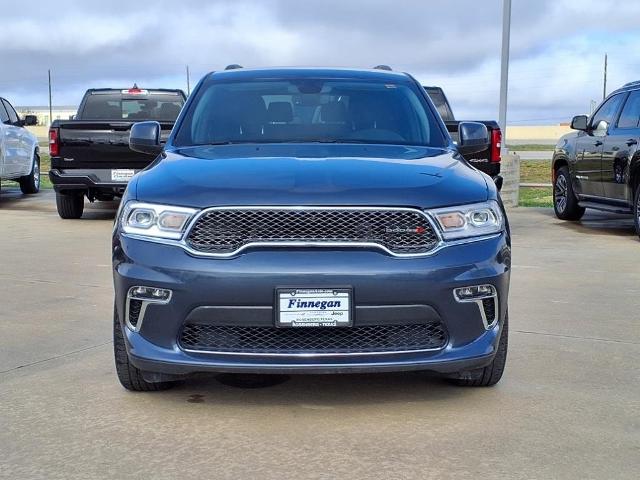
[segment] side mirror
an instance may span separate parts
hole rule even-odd
[[[37,116],[35,115],[26,115],[24,119],[23,124],[25,126],[32,126],[37,125],[38,121]]]
[[[129,148],[134,151],[150,155],[156,155],[160,153],[163,147],[160,142],[160,138],[161,128],[159,123],[155,121],[136,122],[131,128],[129,142]]]
[[[480,152],[490,148],[490,142],[487,128],[484,124],[476,122],[461,122],[458,129],[459,135],[458,150],[461,155],[466,155]]]
[[[571,122],[571,126],[570,127],[575,130],[584,131],[586,131],[588,127],[588,117],[585,115],[576,115],[578,116],[574,116]]]

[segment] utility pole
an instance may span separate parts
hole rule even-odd
[[[187,88],[187,96],[191,95],[190,94],[190,76],[189,67],[190,66],[186,65],[186,70]]]
[[[52,114],[52,97],[51,76],[51,71],[49,68],[48,73],[48,81],[49,101],[49,124],[50,126],[53,121]]]
[[[606,97],[607,83],[607,53],[605,53],[604,60],[604,70],[603,89],[603,101]]]
[[[502,150],[506,152],[506,131],[508,80],[510,32],[511,16],[511,0],[503,0],[503,15],[502,38],[501,67],[500,93],[499,116],[499,122],[503,137],[502,146]]]

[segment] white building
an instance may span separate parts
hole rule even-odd
[[[72,116],[76,115],[77,111],[77,106],[52,106],[52,119],[50,119],[49,106],[15,106],[17,113],[22,117],[27,114],[36,115],[38,119],[38,126],[49,126],[52,120],[60,119],[63,120],[67,120]]]

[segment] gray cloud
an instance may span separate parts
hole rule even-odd
[[[16,3],[4,5],[0,23],[0,92],[17,104],[45,104],[47,100],[47,68],[52,68],[55,104],[77,104],[85,88],[103,86],[127,86],[137,81],[139,85],[186,88],[184,69],[188,63],[194,80],[231,62],[251,66],[282,65],[326,65],[368,67],[382,62],[412,73],[425,83],[443,85],[459,117],[490,118],[497,114],[502,1],[461,0],[441,1],[407,0],[403,1],[355,0],[302,1],[298,0],[136,1],[89,2],[78,0],[59,0],[52,17],[50,2],[32,1],[27,6]],[[601,62],[605,50],[611,54],[611,86],[640,77],[640,35],[635,24],[640,12],[640,2],[604,0],[513,0],[513,12],[509,120],[556,122],[588,109],[589,101],[601,97]],[[615,16],[616,22],[601,21]]]

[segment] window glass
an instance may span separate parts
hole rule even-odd
[[[639,126],[640,114],[640,91],[635,91],[630,93],[630,94],[621,113],[620,117],[617,124],[618,128],[636,128]]]
[[[93,94],[88,97],[81,115],[83,120],[144,120],[175,121],[183,105],[184,101],[181,96],[168,94],[153,94],[141,96],[137,98],[125,98],[120,94]]]
[[[618,94],[609,98],[597,111],[592,118],[590,125],[594,128],[598,125],[598,123],[604,120],[606,122],[610,125],[612,122],[620,104],[624,96],[623,94]]]
[[[3,99],[2,102],[4,105],[8,114],[10,123],[15,124],[17,123],[19,119],[17,115],[17,114],[13,108],[7,101]]]
[[[366,81],[347,79],[321,79],[305,78],[221,82],[211,81],[200,89],[176,136],[176,144],[181,146],[231,142],[238,143],[320,142],[325,143],[368,143],[443,146],[446,142],[436,119],[411,84],[396,84],[379,81]]]
[[[1,101],[0,103],[0,122],[2,123],[6,123],[9,121],[9,117]]]

